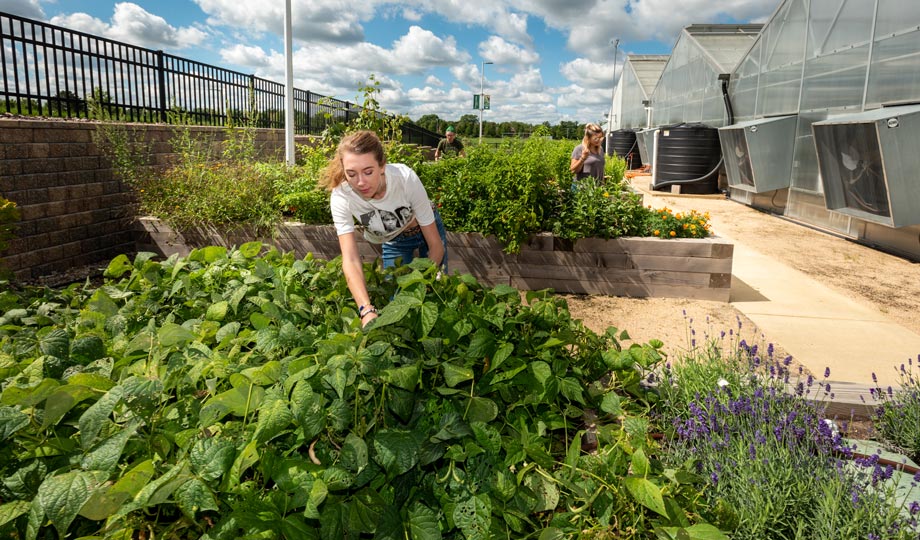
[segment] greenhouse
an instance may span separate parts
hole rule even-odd
[[[920,107],[920,3],[904,0],[840,0],[836,1],[784,0],[759,32],[734,36],[736,48],[749,43],[740,57],[734,57],[724,33],[706,32],[725,27],[694,25],[683,30],[650,100],[652,128],[697,121],[719,129],[728,191],[732,199],[914,259],[920,259],[920,201],[916,172],[920,167]],[[728,98],[723,104],[721,84],[726,82]]]

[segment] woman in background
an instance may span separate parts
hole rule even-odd
[[[605,157],[601,145],[604,138],[604,132],[600,126],[590,122],[585,128],[585,133],[581,144],[575,147],[571,156],[570,171],[575,174],[575,179],[580,180],[589,176],[593,176],[599,185],[604,182]]]
[[[362,326],[377,317],[377,309],[371,304],[355,234],[355,220],[362,225],[364,238],[369,242],[382,244],[383,267],[393,267],[400,258],[404,264],[410,262],[418,249],[418,256],[429,258],[447,272],[446,232],[439,214],[433,209],[424,187],[416,173],[405,164],[387,164],[383,144],[373,131],[358,131],[343,138],[339,144],[335,154],[324,170],[320,184],[331,192],[330,206],[341,250],[343,271],[350,291],[357,305]]]

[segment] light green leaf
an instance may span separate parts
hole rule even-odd
[[[530,368],[534,376],[541,386],[545,386],[548,379],[553,376],[551,367],[546,362],[540,361],[535,361],[530,364]]]
[[[564,344],[565,342],[557,338],[551,337],[547,341],[540,345],[536,347],[536,350],[542,350],[560,346]]]
[[[45,413],[42,424],[42,430],[46,429],[50,426],[55,425],[78,403],[97,394],[96,390],[83,386],[69,384],[57,388],[56,391],[47,398],[45,406]]]
[[[181,346],[195,339],[195,334],[181,326],[174,323],[165,323],[159,330],[157,334],[160,344],[164,347]]]
[[[368,465],[368,448],[366,442],[355,434],[350,432],[345,438],[340,455],[341,465],[352,472],[359,473]]]
[[[613,391],[610,391],[604,395],[601,404],[601,410],[606,413],[613,415],[618,416],[622,413],[620,396]]]
[[[427,337],[436,324],[439,314],[437,304],[430,302],[425,302],[421,307],[421,334],[420,339]]]
[[[643,449],[639,448],[632,454],[631,459],[632,474],[638,476],[645,477],[649,474],[650,468],[650,462]]]
[[[408,515],[408,528],[410,540],[440,540],[442,537],[438,521],[438,512],[419,502],[415,502],[409,510]]]
[[[583,405],[585,404],[584,395],[584,388],[581,382],[577,379],[573,377],[566,377],[559,380],[561,394],[571,401]]]
[[[309,518],[314,519],[320,518],[321,514],[319,510],[319,507],[325,499],[328,494],[328,485],[321,479],[315,478],[312,483],[305,508],[304,515]]]
[[[399,388],[411,391],[415,390],[419,383],[420,371],[418,364],[412,364],[384,370],[381,377],[383,381]]]
[[[216,437],[197,439],[189,454],[189,458],[192,469],[199,477],[206,481],[218,479],[230,469],[236,456],[236,449],[233,443]]]
[[[529,474],[524,479],[524,485],[531,489],[537,497],[537,502],[534,511],[538,512],[554,510],[558,506],[560,497],[560,493],[555,483],[539,474]]]
[[[420,306],[422,303],[419,299],[406,295],[399,295],[391,302],[379,312],[378,318],[373,321],[373,326],[376,328],[402,321],[412,308]]]
[[[219,301],[209,306],[206,312],[205,319],[218,322],[223,321],[227,314],[229,309],[229,303],[226,301]]]
[[[137,421],[132,423],[119,429],[114,435],[103,441],[95,448],[84,456],[81,462],[82,468],[86,470],[97,470],[110,472],[117,466],[122,453],[126,444],[136,431],[138,426]]]
[[[29,511],[30,503],[27,501],[20,500],[0,505],[0,528],[1,528],[8,523],[25,514]]]
[[[94,373],[78,372],[80,373],[75,373],[67,378],[66,381],[69,385],[84,386],[102,392],[106,392],[116,385],[110,378]]]
[[[60,537],[64,537],[71,523],[94,490],[107,479],[108,474],[98,471],[72,471],[59,475],[46,477],[39,488],[36,499],[58,532]]]
[[[514,345],[510,343],[503,343],[498,349],[495,353],[492,359],[490,370],[491,371],[495,370],[509,358],[514,349]]]
[[[176,489],[174,495],[176,502],[181,510],[190,518],[194,519],[197,512],[204,511],[219,511],[219,505],[212,490],[202,481],[197,478],[192,478]]]
[[[455,523],[462,531],[467,539],[472,540],[486,540],[490,539],[489,530],[491,523],[492,504],[488,494],[480,494],[460,502],[455,506],[452,517]]]
[[[472,421],[470,424],[476,440],[479,445],[490,455],[498,455],[501,450],[501,436],[499,431],[485,422],[477,421]]]
[[[271,323],[271,319],[261,313],[257,312],[253,312],[250,316],[250,322],[255,330],[262,331],[269,327]]]
[[[254,436],[259,443],[264,443],[272,439],[290,426],[293,420],[293,416],[288,408],[286,402],[275,392],[271,391],[266,394],[266,398],[259,409],[258,415],[258,419]]]
[[[100,431],[105,424],[110,421],[109,418],[116,405],[121,401],[124,396],[122,386],[116,386],[110,390],[86,410],[80,418],[78,424],[80,431],[81,444],[84,450],[88,450],[95,442]]]
[[[140,463],[121,477],[114,485],[107,487],[102,487],[94,491],[91,496],[80,510],[80,515],[89,519],[97,521],[106,519],[117,512],[125,502],[133,498],[142,488],[148,484],[154,473],[154,467],[151,459]]]
[[[57,328],[50,331],[39,340],[39,346],[43,354],[57,358],[64,359],[69,358],[70,344],[70,339],[66,330]]]
[[[463,366],[459,366],[448,362],[443,362],[442,365],[445,381],[449,387],[453,387],[463,382],[474,379],[474,373],[472,369]]]
[[[691,540],[728,540],[729,537],[726,535],[716,527],[710,524],[700,523],[686,528],[687,531]]]
[[[664,503],[660,488],[649,480],[644,478],[631,476],[623,479],[623,482],[629,492],[637,502],[649,509],[663,516],[667,517],[667,512]]]
[[[125,273],[133,270],[133,266],[128,257],[124,254],[120,254],[112,259],[104,272],[104,277],[116,279],[122,277]]]
[[[409,431],[393,429],[377,431],[373,441],[373,448],[375,452],[374,460],[387,472],[389,477],[392,478],[408,471],[417,463],[420,441],[416,433]]]
[[[197,261],[204,262],[209,264],[226,257],[226,248],[219,246],[208,246],[206,247],[192,250],[192,251],[187,258],[191,261]]]
[[[498,284],[493,288],[492,293],[497,296],[514,295],[519,295],[520,291],[513,287],[503,284]]]
[[[241,327],[240,323],[236,321],[233,321],[223,325],[217,332],[215,338],[218,343],[223,343],[225,339],[235,337],[239,332]]]
[[[291,393],[291,407],[294,417],[304,431],[304,438],[313,439],[325,428],[325,410],[326,400],[325,396],[314,392],[308,381],[302,379],[296,385]]]
[[[263,244],[258,241],[251,241],[253,242],[248,242],[241,245],[238,250],[241,255],[247,259],[251,259],[258,256],[262,250]]]
[[[29,424],[29,416],[23,413],[16,408],[4,406],[0,408],[0,441],[4,441],[16,432]]]
[[[555,527],[549,527],[542,530],[537,540],[563,540],[566,538],[562,530]]]
[[[465,419],[470,422],[490,422],[498,416],[499,409],[495,402],[487,398],[476,396],[469,398]]]
[[[86,308],[92,312],[102,314],[107,318],[114,317],[118,312],[118,306],[108,294],[101,288],[95,291],[86,305]]]

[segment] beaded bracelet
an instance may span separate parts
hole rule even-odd
[[[369,305],[365,306],[359,306],[358,312],[359,314],[359,318],[363,319],[364,316],[370,313],[378,313],[377,309],[373,305]]]

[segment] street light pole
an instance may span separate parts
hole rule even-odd
[[[616,78],[617,62],[618,51],[619,37],[614,40],[615,47],[614,66],[613,82],[613,86],[611,98],[611,105],[610,112],[608,118],[608,125],[607,132],[608,134],[612,131],[614,114],[614,101],[616,93],[616,86],[617,82]]]
[[[484,66],[488,64],[493,64],[493,62],[487,62],[483,61],[481,65],[481,83],[480,87],[479,108],[479,141],[481,145],[483,133],[482,126],[483,117],[484,99]]]

